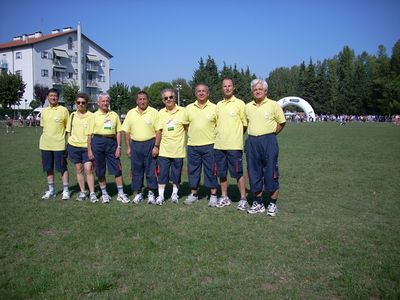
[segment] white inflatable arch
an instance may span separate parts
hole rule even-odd
[[[316,119],[315,115],[314,110],[310,104],[305,100],[299,97],[293,96],[288,96],[290,97],[286,97],[279,100],[278,103],[282,108],[282,109],[287,106],[292,105],[296,106],[300,108],[305,112],[307,116],[307,120],[312,121],[314,122]]]

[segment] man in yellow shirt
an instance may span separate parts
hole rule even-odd
[[[106,189],[106,179],[105,175],[106,169],[106,163],[109,174],[114,175],[117,188],[118,191],[117,200],[123,203],[129,203],[129,199],[123,190],[122,168],[120,160],[121,150],[121,124],[118,114],[109,110],[110,100],[110,96],[106,93],[101,93],[98,97],[98,109],[92,116],[88,132],[88,153],[89,159],[94,159],[96,166],[96,174],[98,178],[99,184],[102,194],[102,203],[109,203],[111,199]]]
[[[187,149],[188,153],[187,157],[188,173],[188,177],[189,185],[191,189],[191,193],[184,202],[186,204],[191,204],[198,201],[198,188],[200,183],[202,167],[204,167],[204,185],[211,190],[209,204],[217,203],[217,188],[218,184],[215,172],[215,163],[213,147],[214,148],[216,119],[216,105],[208,100],[209,90],[207,85],[203,84],[198,84],[195,89],[196,101],[186,107],[186,118],[185,123],[188,123],[188,145]]]
[[[146,175],[146,179],[148,191],[148,197],[147,204],[155,204],[155,196],[154,192],[157,188],[157,179],[156,175],[157,159],[160,143],[160,135],[156,135],[156,130],[158,114],[157,110],[149,106],[148,94],[144,91],[141,91],[137,94],[136,101],[137,106],[128,112],[121,128],[125,133],[125,139],[127,155],[131,158],[131,163],[132,189],[135,195],[132,202],[138,205],[143,199],[142,190],[144,186],[144,174]]]
[[[159,156],[158,161],[159,165],[158,188],[159,195],[156,200],[156,205],[162,205],[164,201],[164,193],[166,184],[171,180],[173,184],[173,189],[171,197],[171,201],[174,203],[178,203],[179,199],[179,185],[181,181],[181,175],[183,163],[183,160],[186,154],[185,145],[185,111],[183,107],[176,105],[175,98],[175,90],[168,88],[161,91],[161,94],[165,107],[159,111],[158,118],[158,125],[157,127],[158,133],[161,137]]]
[[[214,147],[215,151],[215,156],[217,171],[217,175],[220,179],[221,191],[221,196],[217,203],[211,206],[223,207],[230,205],[231,201],[228,195],[228,190],[227,171],[229,167],[230,176],[236,178],[240,194],[240,200],[237,209],[245,211],[248,207],[245,185],[243,174],[243,164],[242,160],[243,154],[243,135],[246,129],[247,123],[244,110],[245,108],[245,103],[234,96],[234,84],[232,79],[228,78],[222,81],[223,99],[217,103],[217,116],[216,135]]]
[[[276,204],[279,192],[279,183],[278,158],[279,150],[276,135],[280,133],[285,125],[286,120],[282,109],[278,103],[266,97],[268,86],[266,81],[261,79],[256,79],[251,82],[251,88],[254,100],[246,105],[246,114],[248,122],[248,137],[246,141],[246,152],[247,164],[251,191],[255,194],[255,199],[252,206],[247,212],[251,214],[261,213],[265,212],[265,207],[262,199],[264,191],[269,194],[267,213],[270,216],[275,216],[277,212],[277,208]]]
[[[83,173],[84,170],[86,174],[87,184],[90,192],[89,196],[92,203],[98,202],[98,200],[94,191],[94,186],[93,163],[88,157],[87,134],[89,123],[92,113],[86,109],[89,101],[89,96],[84,93],[78,93],[75,102],[77,110],[71,114],[68,120],[66,130],[68,134],[68,140],[67,151],[70,159],[75,165],[77,181],[80,189],[80,192],[75,200],[82,201],[86,199],[85,179]]]
[[[54,163],[57,170],[61,173],[63,185],[62,199],[67,201],[70,197],[69,186],[69,177],[67,168],[66,151],[66,145],[65,134],[66,126],[69,115],[68,109],[58,104],[59,95],[59,91],[53,88],[48,91],[47,98],[50,106],[43,109],[41,115],[40,126],[43,127],[43,132],[40,138],[39,147],[41,151],[43,169],[47,174],[48,189],[41,198],[45,200],[55,197],[56,194],[54,186]]]

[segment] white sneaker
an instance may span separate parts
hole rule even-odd
[[[104,204],[110,203],[111,197],[107,194],[104,195],[104,193],[101,197],[103,205]]]
[[[126,194],[122,193],[120,194],[118,194],[117,199],[117,201],[119,201],[125,204],[130,202],[130,201]]]
[[[84,201],[86,198],[86,192],[79,192],[78,197],[77,195],[76,201]]]
[[[42,197],[43,200],[47,200],[51,198],[55,198],[56,194],[55,192],[50,192],[49,190],[47,191],[46,191]]]
[[[163,205],[164,199],[162,196],[158,196],[156,199],[155,204],[159,205],[159,206]]]
[[[230,206],[231,204],[231,200],[227,196],[225,197],[221,197],[218,199],[218,203],[217,203],[216,207],[221,208],[225,206]]]
[[[216,207],[218,203],[218,197],[215,195],[211,195],[209,199],[208,206],[211,207]]]
[[[139,204],[143,199],[143,194],[141,193],[137,193],[133,199],[132,202],[136,204]]]
[[[171,199],[172,203],[177,204],[178,204],[179,200],[179,197],[177,193],[173,193],[171,196]]]
[[[242,198],[239,202],[237,208],[238,210],[245,211],[249,209],[249,205],[246,199],[244,198]]]
[[[90,200],[93,204],[94,203],[98,202],[98,199],[95,193],[94,192],[90,194]]]
[[[270,216],[274,217],[278,211],[277,205],[273,203],[269,203],[268,207],[267,208],[267,215]]]
[[[156,204],[156,201],[154,193],[151,191],[148,192],[148,197],[147,204]]]
[[[260,204],[255,201],[254,201],[251,208],[247,211],[250,214],[254,214],[261,213],[265,212],[265,209],[264,204]]]
[[[198,196],[194,196],[192,193],[185,199],[184,204],[189,205],[190,205],[198,201]]]
[[[69,200],[70,198],[70,192],[68,191],[63,191],[62,194],[62,200]]]

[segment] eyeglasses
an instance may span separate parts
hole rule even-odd
[[[164,100],[170,100],[174,99],[174,96],[168,96],[164,97]]]
[[[76,104],[79,105],[86,105],[86,102],[84,101],[77,101]]]

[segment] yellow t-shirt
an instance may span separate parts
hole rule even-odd
[[[43,132],[40,138],[39,147],[41,150],[58,151],[62,151],[66,149],[65,133],[66,129],[66,125],[68,120],[69,114],[68,110],[64,107],[60,105],[55,106],[57,107],[47,107],[43,109],[41,113],[40,126],[43,127]]]
[[[275,132],[278,124],[285,123],[286,121],[283,110],[277,102],[266,97],[262,102],[261,106],[257,106],[255,100],[247,104],[246,105],[245,111],[248,122],[248,134],[254,136],[258,136]]]
[[[185,135],[184,124],[186,124],[185,117],[185,109],[177,105],[172,113],[165,108],[160,110],[158,116],[157,130],[162,130],[162,134],[160,146],[159,155],[160,156],[171,158],[183,158],[186,156],[185,141]]]
[[[217,103],[217,116],[216,135],[214,147],[215,149],[226,150],[243,150],[243,127],[247,127],[247,121],[245,115],[245,103],[241,100],[233,96],[229,99],[223,99]]]
[[[191,104],[186,107],[186,121],[189,125],[188,132],[188,146],[200,146],[205,145],[214,144],[215,140],[215,130],[217,118],[216,117],[216,105],[208,100],[207,101],[204,107],[200,108],[197,101]]]
[[[78,147],[87,148],[87,138],[89,126],[90,119],[93,113],[88,111],[83,115],[76,113],[78,112],[73,112],[70,116],[67,123],[66,130],[70,135],[68,139],[68,143],[73,146]],[[72,126],[70,125],[72,121]]]
[[[122,130],[130,134],[130,138],[135,141],[146,141],[154,138],[156,134],[156,130],[158,114],[157,110],[151,107],[147,107],[143,113],[140,113],[137,107],[128,111],[125,119],[122,125]]]
[[[121,131],[121,125],[120,120],[118,114],[113,111],[108,111],[107,113],[103,113],[100,109],[93,113],[90,119],[88,134],[89,135],[95,134],[100,135],[115,135],[116,133]]]

